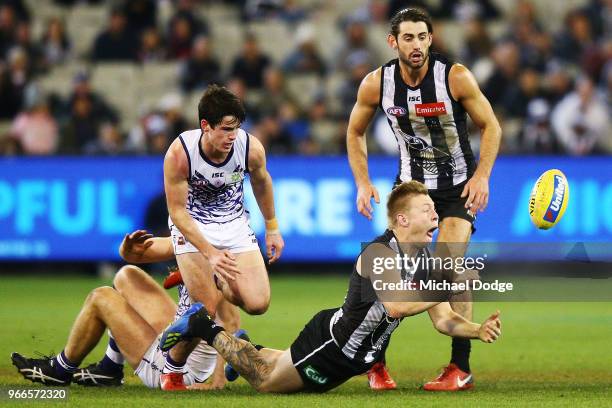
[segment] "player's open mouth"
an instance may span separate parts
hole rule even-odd
[[[431,239],[433,238],[433,235],[435,231],[438,228],[436,227],[431,227],[433,228],[429,229],[426,235]]]
[[[413,61],[418,61],[422,59],[423,55],[420,53],[414,53],[410,55],[410,59]]]

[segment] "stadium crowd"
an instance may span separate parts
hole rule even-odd
[[[564,10],[565,18],[557,30],[552,30],[534,5],[538,0],[517,0],[512,10],[502,10],[494,0],[440,1],[365,0],[345,13],[326,13],[333,2],[270,0],[201,1],[197,0],[134,0],[117,2],[61,0],[35,2],[3,0],[0,9],[0,155],[88,154],[93,155],[139,154],[161,154],[181,131],[197,126],[197,116],[184,108],[197,103],[197,96],[210,83],[224,84],[244,100],[248,116],[243,127],[257,136],[271,154],[344,154],[346,125],[362,77],[389,59],[384,29],[377,31],[378,42],[372,41],[371,27],[387,27],[389,16],[399,9],[413,4],[427,8],[442,31],[434,34],[434,48],[467,65],[474,73],[504,127],[503,154],[559,154],[582,155],[612,153],[612,0],[585,0],[581,6]],[[92,72],[104,63],[138,66],[173,65],[173,80],[152,104],[134,107],[135,115],[127,115],[124,107],[113,103],[130,84],[114,77],[117,86],[111,90],[92,85]],[[64,17],[76,6],[103,9],[105,20],[84,54],[76,51],[73,45],[80,39],[67,29]],[[397,146],[382,114],[372,125],[371,150],[396,155]],[[280,56],[271,57],[261,44],[270,41],[249,28],[254,24],[282,25],[290,36],[273,40],[284,47]],[[74,67],[65,94],[50,91],[41,84],[63,66]],[[445,26],[458,23],[463,37],[458,47],[448,47],[453,35],[445,35]],[[234,27],[240,45],[238,52],[227,56],[227,27]],[[207,12],[215,5],[231,11],[235,18],[222,21]],[[329,44],[320,41],[320,20],[329,21]],[[40,12],[47,6],[59,13]],[[136,105],[139,100],[128,100],[126,105]],[[38,23],[40,35],[32,34]]]

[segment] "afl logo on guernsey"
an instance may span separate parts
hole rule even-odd
[[[398,106],[393,106],[389,108],[388,107],[387,112],[390,116],[391,115],[398,117],[400,116],[404,116],[407,114],[407,110],[405,108]]]
[[[555,175],[554,180],[554,189],[553,198],[547,210],[544,218],[548,221],[554,223],[556,220],[562,205],[565,192],[565,182],[563,178],[559,175]]]

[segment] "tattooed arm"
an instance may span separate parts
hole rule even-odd
[[[249,342],[239,339],[223,331],[214,337],[212,345],[226,361],[232,365],[254,388],[258,388],[266,379],[272,371],[273,365],[267,362],[256,348]]]

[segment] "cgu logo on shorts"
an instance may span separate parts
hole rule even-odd
[[[398,117],[400,116],[404,116],[407,114],[407,110],[405,108],[398,106],[393,106],[387,109],[387,114]]]
[[[447,113],[444,102],[435,102],[437,103],[417,104],[415,106],[415,111],[417,116],[425,117],[429,117],[442,115]]]
[[[303,369],[303,371],[307,378],[308,378],[314,382],[322,385],[328,382],[328,377],[323,376],[314,368],[310,365]]]
[[[550,222],[555,222],[557,218],[562,205],[565,192],[565,184],[563,178],[558,175],[554,175],[554,191],[553,195],[552,200],[545,214],[544,219]]]

